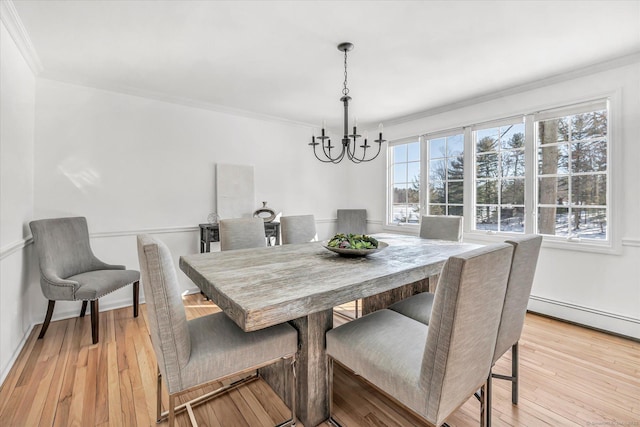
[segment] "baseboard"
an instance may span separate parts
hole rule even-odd
[[[559,301],[542,297],[531,295],[528,306],[529,311],[556,318],[580,325],[626,337],[636,340],[640,340],[640,319],[635,317],[626,316],[575,304]]]
[[[4,381],[5,381],[9,373],[15,364],[29,337],[33,328],[33,324],[31,327],[27,328],[27,330],[24,334],[22,338],[8,362],[6,366],[5,366],[0,374],[0,389],[4,385]]]

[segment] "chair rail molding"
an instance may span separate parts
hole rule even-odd
[[[0,261],[11,255],[23,249],[33,242],[32,237],[28,237],[17,241],[8,245],[4,247],[0,248]]]

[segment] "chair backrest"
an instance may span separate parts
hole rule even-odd
[[[189,360],[191,349],[191,343],[184,306],[182,300],[174,263],[170,251],[164,243],[155,239],[148,235],[137,235],[138,254],[141,276],[147,309],[149,331],[160,371],[165,379],[170,394],[183,390],[182,383],[181,370]]]
[[[233,219],[224,219],[219,221],[220,247],[222,251],[240,249],[255,248],[266,247],[266,243],[264,221],[262,218],[235,218]]]
[[[305,243],[317,240],[316,225],[314,215],[299,215],[295,216],[282,216],[280,219],[282,240],[282,244],[288,244]]]
[[[513,250],[512,245],[501,243],[488,246],[449,258],[442,270],[440,282],[436,290],[421,372],[421,385],[424,389],[426,402],[426,418],[440,426],[447,417],[485,383],[491,367]]]
[[[421,217],[420,234],[420,238],[430,239],[434,239],[454,241],[461,241],[463,234],[463,216],[458,216],[425,215]]]
[[[505,241],[514,246],[514,250],[506,293],[493,361],[494,363],[513,345],[519,341],[523,327],[541,245],[542,236],[534,235],[526,235]]]
[[[91,249],[86,218],[82,217],[67,217],[36,220],[29,223],[33,238],[35,248],[38,255],[41,274],[41,287],[46,298],[53,300],[73,300],[74,287],[56,286],[54,290],[46,281],[55,282],[80,273],[97,270],[104,264],[96,258]]]
[[[366,209],[337,209],[337,233],[366,234],[367,230],[367,213]]]

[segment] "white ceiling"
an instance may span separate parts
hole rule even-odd
[[[394,119],[506,89],[631,54],[640,53],[640,1],[189,1],[96,1],[24,1],[12,1],[42,63],[44,77],[205,106],[261,114],[304,123],[319,124],[325,118],[330,126],[339,128],[342,115],[343,54],[336,49],[337,44],[346,40],[356,44],[349,56],[349,85],[352,102],[351,114],[365,124]]]

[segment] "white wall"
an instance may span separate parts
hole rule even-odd
[[[135,234],[150,230],[167,242],[175,257],[199,251],[197,224],[206,222],[208,213],[215,211],[215,163],[247,164],[254,165],[256,209],[264,199],[272,209],[288,214],[314,213],[318,221],[319,236],[325,239],[332,231],[335,209],[343,204],[347,194],[341,190],[346,172],[338,166],[321,164],[313,156],[308,145],[309,129],[295,124],[238,116],[38,78],[37,87],[35,162],[35,214],[37,218],[76,215],[87,216],[94,252],[107,262],[123,264],[138,269]],[[125,288],[101,299],[103,309],[131,303],[130,288]],[[55,307],[59,317],[77,311],[78,303],[60,303]],[[35,320],[41,322],[45,311],[45,300],[40,296],[40,304],[32,313]],[[193,289],[193,284],[180,272],[183,289]]]
[[[613,106],[612,118],[616,123],[618,134],[612,134],[611,143],[617,151],[617,162],[613,162],[610,169],[614,175],[614,193],[617,198],[615,207],[620,216],[613,224],[617,231],[615,239],[621,250],[617,255],[571,251],[543,246],[537,270],[530,306],[532,310],[623,334],[640,338],[640,167],[640,62],[636,57],[612,68],[564,80],[559,78],[530,89],[508,94],[499,98],[417,118],[394,126],[385,126],[386,137],[391,140],[473,124],[566,104],[616,92],[620,103]],[[372,206],[370,211],[376,220],[383,221],[385,212],[386,162],[374,163],[358,170],[360,174],[352,171],[350,177],[356,185],[350,193],[353,203]],[[473,241],[475,236],[465,233],[465,241]],[[374,185],[364,185],[370,176]],[[491,241],[483,238],[481,242]]]
[[[0,330],[0,384],[5,377],[31,327],[29,312],[31,304],[27,291],[30,282],[28,263],[30,252],[27,242],[30,235],[28,231],[28,221],[33,217],[33,166],[35,91],[35,77],[6,27],[4,21],[0,21],[0,128]]]

